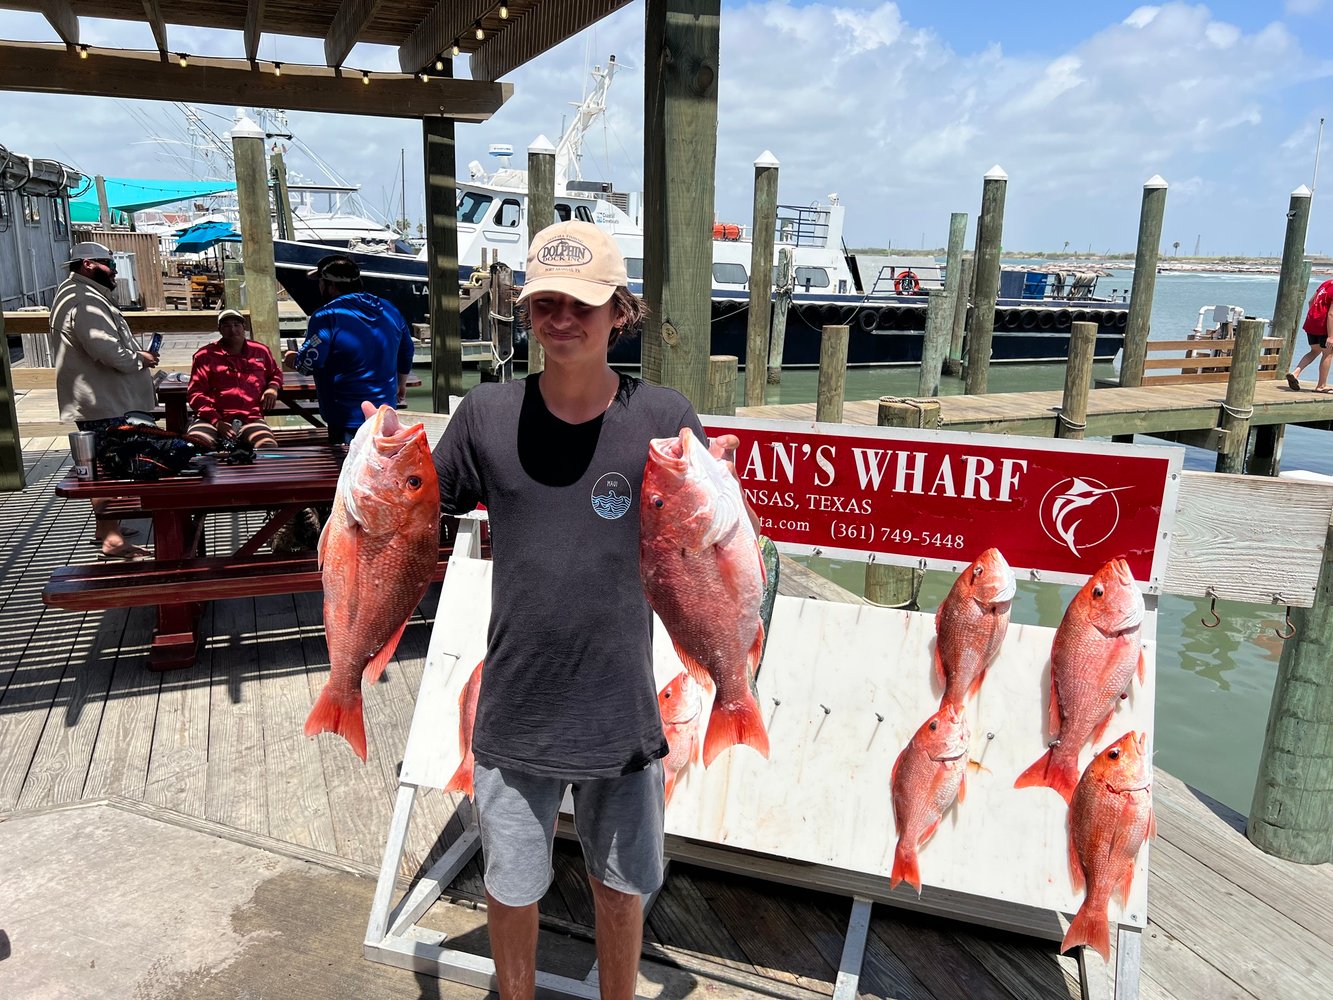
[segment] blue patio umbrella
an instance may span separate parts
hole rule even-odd
[[[176,251],[182,253],[201,253],[213,247],[217,244],[227,242],[238,243],[243,240],[230,223],[211,221],[197,224],[177,232]]]

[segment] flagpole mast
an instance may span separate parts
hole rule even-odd
[[[1317,188],[1317,182],[1322,141],[1325,120],[1322,116],[1319,121],[1319,126],[1313,177],[1311,187],[1311,204],[1313,201],[1314,194]]]

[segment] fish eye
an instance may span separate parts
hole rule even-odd
[[[938,721],[932,720],[929,725],[930,731],[936,731],[938,728]]]
[[[659,509],[664,506],[664,500],[660,497],[653,497],[653,503],[654,507]]]
[[[422,479],[417,476],[413,475],[408,477],[406,481],[408,486],[413,490],[420,488],[422,484]]]
[[[978,565],[973,567],[974,576],[979,576],[982,574],[983,570],[982,566]]]
[[[1104,596],[1105,588],[1101,585],[1095,585],[1092,591],[1093,596],[1099,598]]]
[[[1109,759],[1113,760],[1117,760],[1120,755],[1120,751],[1118,748],[1114,748],[1109,751],[1107,755]]]

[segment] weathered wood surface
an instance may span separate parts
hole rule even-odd
[[[93,559],[87,506],[57,500],[51,491],[69,457],[63,438],[24,441],[30,487],[0,501],[0,722],[0,813],[123,795],[121,807],[340,871],[372,877],[380,862],[409,714],[420,678],[437,589],[429,593],[385,677],[366,700],[371,763],[363,766],[337,737],[304,738],[299,729],[328,668],[317,595],[214,603],[210,638],[197,671],[163,675],[146,668],[151,615],[142,609],[82,615],[42,607],[38,593],[53,566]],[[1143,997],[1169,1000],[1199,997],[1282,998],[1326,995],[1333,990],[1333,866],[1304,867],[1262,855],[1239,832],[1244,820],[1159,771],[1156,786],[1160,835],[1151,855],[1150,924],[1144,935]],[[772,996],[804,1000],[830,995],[851,899],[676,863],[649,923],[646,953],[689,973],[671,996]],[[1076,997],[1076,962],[1050,944],[876,904],[860,985],[860,996],[926,1000],[973,996],[1021,1000]],[[577,847],[561,841],[556,852],[557,886],[543,907],[548,928],[587,941],[584,874]],[[430,791],[419,796],[399,883],[420,872],[457,832],[451,798]],[[786,562],[782,592],[838,599],[842,592],[798,564]],[[476,903],[483,893],[475,861],[451,886],[445,899]],[[342,947],[358,953],[363,914]]]

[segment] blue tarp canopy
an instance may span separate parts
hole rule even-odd
[[[242,237],[229,223],[214,221],[202,223],[177,231],[176,251],[182,253],[201,253],[222,242],[242,243]]]
[[[128,213],[235,190],[236,184],[232,181],[189,181],[115,178],[108,177],[104,179],[108,205],[111,210]],[[96,186],[89,178],[88,189],[71,201],[71,217],[74,222],[94,222],[98,220],[98,203]]]

